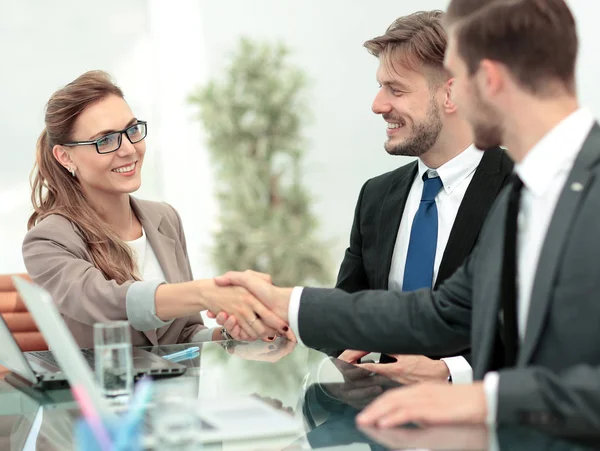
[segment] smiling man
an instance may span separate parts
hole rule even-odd
[[[447,38],[442,23],[443,12],[435,10],[419,12],[396,19],[383,35],[367,41],[364,46],[380,61],[376,77],[380,87],[372,105],[373,112],[381,116],[387,126],[385,149],[391,155],[418,157],[416,161],[369,180],[362,187],[357,204],[348,248],[340,268],[336,287],[348,292],[378,289],[404,291],[437,287],[460,266],[472,250],[488,211],[512,170],[512,162],[502,149],[494,148],[485,153],[474,146],[470,126],[460,115],[451,97],[453,80],[443,66]],[[380,364],[364,364],[368,369],[405,383],[435,380],[469,384],[472,380],[472,371],[467,359],[470,350],[467,346],[457,355],[383,355]],[[354,364],[368,352],[347,350],[338,357]],[[326,351],[337,356],[341,351]]]

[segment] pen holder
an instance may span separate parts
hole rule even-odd
[[[141,422],[131,428],[127,431],[123,430],[123,424],[118,422],[103,422],[113,445],[108,449],[103,448],[98,442],[94,433],[88,423],[83,418],[79,418],[75,424],[74,442],[74,449],[78,451],[141,451]]]

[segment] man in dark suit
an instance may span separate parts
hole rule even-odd
[[[388,138],[384,146],[389,155],[416,156],[418,160],[367,181],[362,188],[358,200],[348,248],[340,268],[336,287],[348,292],[376,289],[407,291],[425,287],[437,287],[460,266],[472,250],[488,211],[512,170],[512,162],[502,149],[498,148],[483,152],[472,146],[472,132],[468,124],[458,113],[455,105],[450,98],[453,81],[443,66],[446,38],[441,11],[422,11],[397,19],[383,35],[367,41],[364,45],[380,61],[377,76],[380,87],[372,106],[373,112],[382,116],[387,125]],[[466,349],[456,356],[382,355],[381,364],[365,364],[365,368],[405,383],[449,379],[455,383],[471,383],[472,370],[466,358]],[[368,352],[362,351],[323,350],[350,363],[355,363]],[[431,203],[424,200],[431,183],[436,183]]]
[[[539,425],[546,427],[600,429],[600,342],[597,323],[600,316],[600,240],[593,238],[600,226],[600,128],[589,110],[580,107],[576,94],[575,67],[578,45],[575,21],[564,0],[451,0],[446,19],[449,40],[444,64],[454,77],[453,96],[462,114],[473,127],[476,147],[485,149],[504,144],[515,163],[515,176],[491,209],[475,249],[461,268],[435,291],[424,289],[411,292],[367,291],[349,294],[337,289],[278,288],[249,273],[232,273],[217,279],[217,283],[246,286],[279,317],[288,320],[299,341],[313,347],[344,347],[394,353],[454,353],[471,344],[474,382],[470,385],[423,383],[386,392],[364,410],[358,418],[359,424],[385,427],[412,421],[423,423],[484,423]]]

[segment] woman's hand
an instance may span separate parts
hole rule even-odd
[[[234,338],[242,340],[253,340],[264,337],[275,336],[278,332],[285,335],[289,329],[286,323],[267,308],[244,288],[231,286],[219,287],[211,280],[199,281],[204,306],[210,312],[209,317],[216,317],[219,312],[224,312],[235,318],[235,325],[230,328],[232,321],[228,324],[222,324]],[[264,324],[263,319],[268,320],[269,324],[276,324],[278,330],[271,329]]]
[[[235,315],[222,310],[216,314],[212,312],[208,312],[207,315],[210,318],[216,319],[218,324],[222,326],[236,339],[246,341],[252,341],[252,338],[241,328]],[[271,329],[273,333],[263,337],[259,337],[264,341],[273,341],[278,337],[283,337],[292,342],[298,342],[292,330],[288,328],[288,331],[281,332]],[[271,276],[267,274],[249,270],[245,273],[250,273],[253,277],[257,277],[269,283],[272,283]]]

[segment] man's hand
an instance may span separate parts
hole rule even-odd
[[[403,384],[411,384],[423,382],[443,382],[447,381],[450,375],[448,367],[443,361],[430,359],[424,356],[416,355],[391,355],[397,360],[394,362],[381,364],[377,363],[365,363],[358,366],[370,371],[383,375]]]
[[[482,382],[477,382],[470,385],[452,385],[444,383],[434,383],[430,382],[391,390],[384,393],[363,410],[357,417],[357,422],[359,426],[391,427],[412,422],[428,425],[471,424],[484,424],[487,416],[487,408],[484,390]]]
[[[229,272],[224,275],[214,279],[216,284],[221,287],[228,286],[239,286],[244,288],[268,308],[272,312],[280,319],[286,322],[288,321],[288,314],[290,297],[292,292],[292,288],[280,288],[272,285],[256,273],[252,271],[247,271],[243,272]],[[280,330],[280,322],[276,320],[271,321],[271,317],[261,318],[266,325],[276,330]],[[287,332],[289,328],[282,332]]]
[[[370,372],[332,358],[332,362],[341,373],[344,379],[344,383],[327,383],[321,384],[321,389],[327,393],[330,397],[349,405],[359,410],[365,407],[369,402],[392,386],[396,388],[397,384],[382,376],[374,375]]]
[[[369,354],[369,352],[353,350],[346,350],[337,358],[341,360],[351,364],[357,364],[360,359],[365,356]]]

